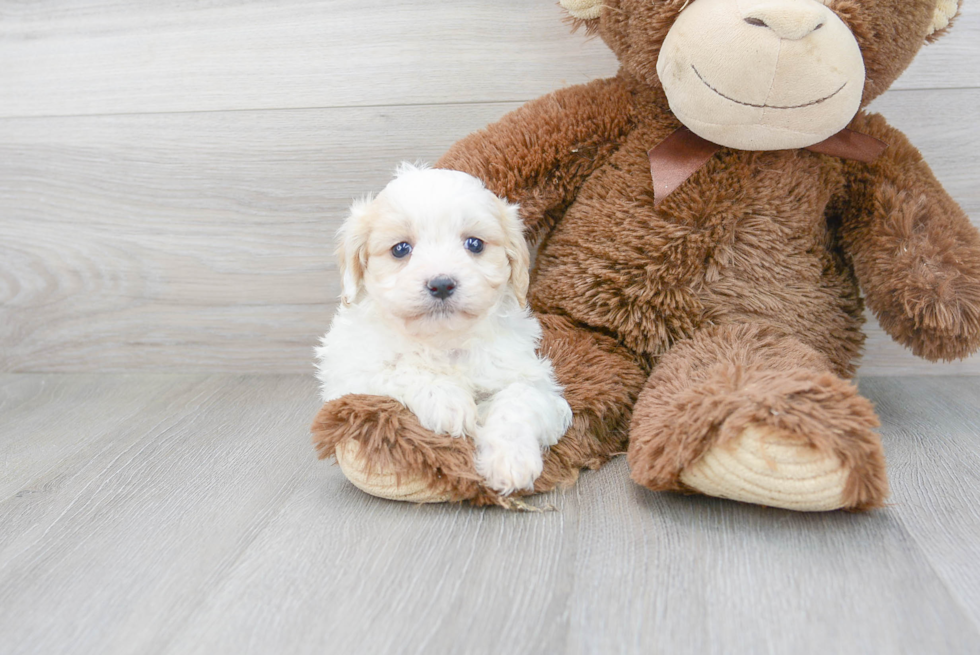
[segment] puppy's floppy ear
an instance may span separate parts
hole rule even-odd
[[[529,281],[530,254],[524,234],[524,226],[519,214],[519,206],[497,199],[497,211],[505,236],[505,250],[511,270],[509,283],[522,307],[526,306]]]
[[[338,246],[336,252],[341,276],[342,288],[341,302],[345,305],[350,305],[356,298],[362,284],[367,263],[367,244],[370,231],[370,217],[373,212],[373,200],[369,197],[355,202],[350,209],[350,214],[338,232]]]

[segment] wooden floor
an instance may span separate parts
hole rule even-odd
[[[349,486],[336,467],[315,460],[306,429],[319,403],[311,376],[12,374],[0,376],[0,645],[1,653],[659,653],[978,653],[980,640],[980,378],[865,378],[859,384],[880,410],[893,488],[892,506],[870,514],[800,514],[718,500],[649,492],[630,483],[624,459],[584,476],[575,488],[534,499],[558,510],[535,515],[449,505],[415,506],[374,499]]]

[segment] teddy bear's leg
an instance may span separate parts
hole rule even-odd
[[[566,486],[575,482],[582,468],[598,468],[612,457],[625,451],[632,407],[648,376],[635,357],[613,338],[576,325],[567,318],[553,315],[538,315],[543,331],[541,354],[551,359],[559,383],[564,387],[564,395],[573,412],[573,424],[561,440],[550,449],[544,461],[544,471],[535,485],[535,492],[547,491],[557,486]]]
[[[732,325],[710,328],[676,345],[663,356],[636,402],[630,433],[629,460],[633,479],[653,490],[699,491],[706,494],[765,505],[805,511],[840,509],[868,509],[882,505],[888,490],[882,446],[875,430],[879,423],[870,403],[858,394],[856,386],[834,374],[826,357],[801,341],[760,325]]]
[[[422,427],[410,411],[393,399],[367,395],[348,395],[324,404],[311,426],[313,441],[321,458],[334,457],[349,480],[364,492],[384,498],[414,502],[469,501],[479,505],[494,504],[508,506],[511,502],[484,485],[474,466],[474,443],[469,439],[436,434]],[[573,424],[566,435],[545,454],[543,473],[535,483],[536,494],[574,483],[582,467],[596,468],[625,449],[630,410],[647,376],[633,357],[612,338],[578,327],[562,317],[541,316],[543,335],[542,353],[550,358],[574,413]]]
[[[394,399],[380,396],[352,394],[325,403],[317,415],[311,427],[313,442],[321,458],[334,457],[347,478],[362,491],[382,498],[420,503],[467,500],[480,504],[500,504],[500,498],[493,491],[483,487],[473,465],[474,448],[470,440],[432,433],[420,425],[416,416]]]

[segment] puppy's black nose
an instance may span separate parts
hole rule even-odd
[[[431,295],[440,299],[445,299],[453,294],[456,287],[456,281],[448,276],[439,276],[432,279],[427,282],[427,287]]]

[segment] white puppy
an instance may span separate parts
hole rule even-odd
[[[526,308],[529,256],[516,206],[505,203],[486,189],[478,179],[458,171],[419,168],[403,163],[390,184],[375,198],[355,203],[341,231],[338,252],[342,277],[342,303],[316,355],[324,402],[348,394],[384,395],[397,399],[416,415],[422,425],[435,432],[471,437],[477,446],[476,467],[491,488],[505,494],[531,487],[542,471],[542,448],[555,444],[571,424],[572,413],[555,379],[550,363],[536,354],[542,328]]]

